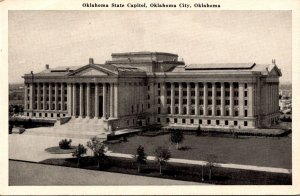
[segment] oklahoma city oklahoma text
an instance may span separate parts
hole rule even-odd
[[[218,4],[200,3],[188,4],[190,3],[178,3],[174,4],[158,3],[129,3],[125,4],[121,3],[113,3],[109,4],[103,3],[84,3],[83,2],[82,7],[89,7],[94,8],[92,7],[111,8],[126,8],[124,7],[131,8],[149,8],[147,7],[154,8],[220,8],[220,5]]]

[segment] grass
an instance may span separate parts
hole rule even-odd
[[[209,183],[215,184],[232,185],[290,185],[292,182],[292,176],[288,174],[269,173],[265,172],[243,170],[224,168],[213,168],[212,173],[212,180],[208,181],[209,169],[206,167],[203,168],[203,173],[204,181],[202,181],[202,166],[189,165],[170,163],[163,167],[163,175],[159,174],[159,168],[157,164],[152,161],[148,161],[146,165],[142,165],[140,174],[137,171],[137,165],[133,161],[129,159],[113,157],[109,157],[109,159],[104,162],[101,167],[102,172],[103,171],[121,173],[144,176],[153,177],[165,178],[169,179],[189,181]],[[48,159],[39,163],[47,164],[64,166],[71,167],[77,167],[77,160],[74,158],[69,158],[65,159]],[[96,160],[92,157],[84,157],[81,161],[81,168],[85,169],[94,170],[98,170]]]
[[[112,144],[108,144],[109,150],[120,153],[135,154],[136,150],[139,145],[143,145],[148,156],[149,155],[154,155],[154,151],[159,145],[170,149],[173,158],[178,158],[194,160],[206,160],[209,155],[212,154],[216,155],[219,163],[230,163],[261,166],[291,169],[292,167],[291,137],[240,137],[236,138],[224,137],[214,137],[204,136],[186,135],[182,144],[180,144],[181,148],[186,150],[176,150],[176,146],[172,145],[169,139],[170,134],[153,137],[138,136],[128,137],[128,141],[126,142]]]

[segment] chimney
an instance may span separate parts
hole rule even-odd
[[[272,64],[275,65],[276,64],[275,59],[272,59]]]
[[[47,69],[49,69],[49,64],[46,64],[45,67]]]
[[[94,62],[93,58],[89,58],[89,64],[94,64]]]

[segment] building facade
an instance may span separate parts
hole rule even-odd
[[[157,124],[165,126],[189,128],[201,127],[212,128],[256,128],[269,127],[279,119],[279,79],[281,72],[275,64],[275,60],[268,65],[249,63],[215,64],[195,64],[187,65],[178,59],[178,55],[169,53],[155,52],[134,52],[130,53],[112,53],[112,59],[102,64],[95,64],[93,59],[89,59],[89,64],[79,67],[59,67],[51,69],[48,64],[43,72],[37,73],[24,74],[25,86],[25,115],[36,118],[62,118],[66,117],[92,119],[104,123],[106,128],[111,131],[124,128],[135,127]]]

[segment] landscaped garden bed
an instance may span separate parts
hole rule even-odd
[[[159,171],[159,167],[155,161],[147,161],[147,164],[141,166],[140,172],[138,172],[136,163],[131,159],[112,157],[110,157],[102,162],[100,168],[101,171],[113,172],[144,176],[153,177],[165,178],[177,180],[191,181],[216,184],[237,185],[290,185],[292,182],[292,176],[289,174],[284,174],[263,172],[246,170],[233,169],[216,167],[212,169],[212,177],[209,181],[209,168],[204,165],[202,175],[202,166],[169,163],[163,167],[162,174]],[[39,163],[47,164],[71,167],[77,167],[77,158],[67,158],[65,159],[48,159]],[[81,163],[80,168],[94,170],[98,170],[97,160],[93,157],[86,156],[81,158]]]

